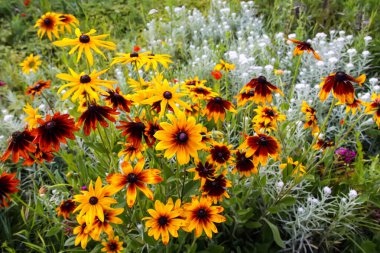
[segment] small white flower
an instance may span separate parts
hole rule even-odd
[[[292,33],[293,34],[289,34],[288,37],[288,38],[292,39],[296,38],[296,34]]]
[[[357,51],[355,50],[357,49],[351,48],[347,50],[347,53],[351,56],[352,56],[356,55]]]
[[[319,67],[325,66],[323,65],[325,64],[324,61],[317,61],[316,65]]]
[[[238,58],[238,55],[236,51],[230,51],[229,50],[228,55],[231,60],[234,60]]]
[[[345,41],[345,38],[341,37],[336,40],[336,41],[341,43]]]
[[[349,63],[345,66],[349,69],[355,68],[353,67],[355,66],[351,63]]]
[[[370,36],[365,36],[364,39],[367,43],[368,42],[372,40],[372,37]]]
[[[364,101],[369,101],[371,96],[370,93],[367,92],[367,93],[362,94],[360,97],[361,100]]]
[[[38,108],[41,110],[43,110],[45,108],[45,104],[41,104]]]
[[[356,198],[358,194],[356,190],[352,189],[353,190],[350,190],[348,195],[350,199],[352,199]]]
[[[284,37],[284,33],[282,32],[280,32],[276,34],[275,37],[277,39],[283,39]]]
[[[339,35],[341,36],[344,36],[346,32],[342,30],[343,31],[339,31]]]
[[[320,202],[318,199],[314,198],[312,198],[311,202],[314,204],[319,204]]]
[[[325,194],[327,196],[329,196],[331,193],[332,192],[330,187],[326,186],[323,188],[324,195]]]
[[[332,57],[328,59],[329,63],[335,64],[334,63],[338,62],[338,59],[336,57]]]
[[[375,85],[373,88],[374,91],[376,92],[380,92],[380,86],[379,85]]]
[[[348,200],[344,197],[340,200],[344,203],[348,202],[346,201]]]
[[[366,50],[362,52],[363,57],[368,57],[370,54],[370,52]]]
[[[0,140],[4,139],[4,135],[0,135]]]
[[[152,15],[159,12],[158,11],[157,9],[151,9],[148,13],[148,15]]]
[[[300,207],[297,209],[297,212],[301,214],[305,212],[304,208]]]
[[[325,33],[321,32],[322,33],[317,33],[316,36],[316,38],[321,39],[323,39],[327,37],[327,35]]]
[[[284,184],[284,182],[280,181],[276,183],[277,188],[279,189],[283,188]]]
[[[273,66],[271,65],[267,65],[264,67],[267,72],[272,72],[273,70]]]
[[[14,116],[9,114],[4,116],[4,121],[7,122],[11,121],[11,120],[13,117]]]

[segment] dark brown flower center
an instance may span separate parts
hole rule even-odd
[[[118,244],[115,242],[110,242],[108,245],[109,250],[114,251],[116,251],[118,248]]]
[[[89,43],[90,41],[90,37],[87,35],[83,34],[79,37],[79,41],[82,43]]]
[[[259,76],[257,80],[259,83],[266,83],[267,81],[267,79],[263,76]]]
[[[177,140],[182,143],[184,143],[188,140],[188,136],[187,133],[183,132],[179,132],[177,135]]]
[[[267,116],[274,117],[272,116],[276,116],[275,115],[273,110],[267,110],[266,112]]]
[[[158,222],[160,226],[164,226],[167,225],[168,221],[167,217],[163,216],[160,216],[158,220]]]
[[[88,75],[83,75],[81,76],[80,77],[80,83],[87,83],[91,82],[91,77]]]
[[[164,98],[169,100],[170,99],[172,98],[172,93],[169,91],[165,91],[163,94]]]
[[[39,90],[43,85],[44,84],[38,83],[32,88],[35,90]]]
[[[215,102],[220,104],[220,103],[224,102],[223,101],[221,97],[215,97],[214,100]]]
[[[96,205],[98,202],[98,198],[93,196],[93,198],[92,196],[89,200],[89,203],[92,205]]]
[[[63,208],[64,210],[68,210],[72,208],[74,203],[71,201],[66,201],[65,203],[64,201]]]
[[[207,211],[205,209],[201,208],[199,209],[198,210],[196,214],[197,218],[202,219],[208,218],[207,217]]]
[[[194,81],[190,81],[185,84],[189,85],[195,85],[196,83],[196,81],[192,80]]]
[[[54,121],[50,121],[46,123],[45,127],[46,129],[50,129],[54,127],[56,124]]]
[[[17,131],[13,133],[12,134],[12,141],[13,143],[17,143],[22,137],[22,132],[18,131]]]
[[[337,73],[336,71],[335,80],[335,81],[340,82],[346,80],[346,74],[344,72],[338,71]]]
[[[136,174],[132,173],[130,173],[129,175],[128,173],[127,179],[128,183],[132,183],[132,184],[137,182],[138,180],[138,178]]]
[[[254,96],[254,92],[255,91],[251,90],[247,93],[249,96]]]
[[[260,145],[266,145],[268,141],[267,141],[266,137],[262,137],[264,136],[260,137],[259,138]]]
[[[140,55],[136,52],[134,52],[130,54],[130,57],[134,57],[134,58],[139,56]]]
[[[53,22],[52,21],[50,18],[45,18],[43,21],[43,23],[47,26],[51,26]]]

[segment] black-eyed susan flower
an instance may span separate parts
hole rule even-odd
[[[352,114],[355,115],[357,110],[360,111],[361,111],[361,109],[360,105],[363,105],[363,103],[362,101],[358,99],[353,99],[355,100],[351,103],[343,103],[339,102],[335,104],[338,105],[346,105],[346,114],[347,114],[351,111]]]
[[[196,85],[187,87],[191,97],[192,97],[193,102],[195,102],[195,103],[200,101],[209,99],[209,98],[217,96],[218,95],[214,92],[213,92],[211,88],[207,87],[203,84],[198,84]]]
[[[254,165],[253,159],[253,155],[247,157],[245,152],[236,151],[236,157],[234,165],[234,168],[232,172],[234,174],[238,171],[241,176],[244,175],[248,177],[253,173],[253,174],[257,174],[258,172],[257,166]]]
[[[38,19],[34,27],[38,29],[37,34],[41,39],[45,34],[46,33],[50,41],[52,40],[52,34],[56,37],[54,38],[59,38],[59,26],[65,24],[61,21],[60,14],[52,12],[47,12]]]
[[[159,54],[149,53],[146,57],[144,61],[145,67],[145,71],[147,71],[151,68],[154,70],[156,70],[159,64],[165,68],[167,69],[170,62],[171,64],[172,62],[170,59],[171,56],[167,54]]]
[[[40,164],[45,161],[47,162],[51,162],[53,160],[54,156],[51,151],[43,151],[40,149],[38,144],[36,145],[36,149],[35,151],[30,153],[31,154],[28,158],[27,157],[23,163],[23,165],[28,166],[30,166],[34,164],[34,163],[38,163]]]
[[[374,94],[371,96],[372,102],[367,103],[366,106],[365,113],[368,114],[372,114],[374,115],[374,119],[379,129],[380,127],[380,94]]]
[[[219,64],[218,62],[214,68],[214,70],[220,71],[221,70],[225,71],[227,72],[235,69],[235,65],[230,63],[228,63],[221,59]]]
[[[233,106],[232,103],[218,96],[208,99],[208,101],[204,112],[207,116],[209,122],[212,118],[216,124],[220,118],[221,122],[222,121],[224,120],[226,113],[226,111],[229,111],[235,113],[236,111]]]
[[[42,115],[39,115],[38,112],[39,109],[37,108],[34,109],[29,103],[23,108],[23,110],[27,115],[27,116],[24,120],[28,125],[29,130],[38,126],[38,119],[41,119],[42,117]]]
[[[193,77],[195,78],[190,78],[185,80],[184,83],[185,86],[192,86],[199,85],[203,85],[208,81],[206,80],[199,80],[199,77],[197,76]]]
[[[146,92],[151,92],[151,97],[141,102],[143,104],[155,105],[153,103],[159,103],[160,109],[159,118],[163,117],[166,111],[167,107],[171,108],[177,116],[180,111],[176,104],[177,104],[187,109],[190,109],[189,105],[181,100],[181,97],[185,96],[185,94],[177,91],[179,86],[178,84],[171,87],[166,79],[162,83],[158,83],[150,90]]]
[[[217,170],[223,166],[227,167],[227,166],[233,162],[234,158],[232,155],[236,152],[232,149],[232,145],[227,145],[222,143],[214,142],[210,145],[212,146],[209,151],[210,153],[207,157],[206,159],[216,166]]]
[[[156,184],[164,180],[158,175],[162,172],[157,169],[147,169],[143,170],[145,163],[144,157],[136,163],[134,169],[129,162],[123,162],[121,166],[123,173],[116,173],[108,175],[106,180],[110,184],[112,188],[115,192],[119,191],[127,186],[126,199],[128,207],[132,208],[135,202],[137,193],[137,189],[139,189],[151,200],[153,200],[153,192],[145,184]]]
[[[81,191],[81,193],[74,196],[73,200],[79,203],[81,203],[75,208],[74,212],[80,211],[79,216],[85,216],[86,224],[91,226],[94,222],[96,216],[100,221],[104,221],[105,217],[104,216],[104,211],[111,209],[110,206],[112,204],[117,203],[117,201],[111,197],[107,197],[109,190],[110,186],[102,187],[102,182],[100,177],[98,177],[95,183],[95,187],[94,189],[92,180],[91,179],[88,191]]]
[[[277,122],[281,122],[285,120],[286,118],[287,117],[279,112],[278,113],[277,107],[262,106],[258,106],[254,111],[256,112],[256,114],[252,121],[253,122],[262,122],[265,124],[274,123],[274,125],[277,125]]]
[[[79,74],[70,68],[69,67],[70,74],[61,73],[56,75],[56,77],[65,81],[68,81],[69,83],[63,85],[59,88],[57,93],[61,93],[64,88],[70,88],[62,95],[62,101],[68,98],[72,95],[71,99],[73,102],[80,99],[83,94],[87,94],[86,95],[90,101],[94,100],[98,101],[99,97],[98,93],[105,95],[108,93],[101,88],[104,87],[108,89],[113,89],[112,84],[118,83],[116,81],[104,80],[99,79],[99,76],[105,73],[108,69],[97,72],[94,70],[89,74],[85,74],[83,71]]]
[[[265,104],[266,102],[271,103],[272,101],[272,92],[278,93],[282,95],[283,95],[282,91],[277,87],[269,82],[267,80],[264,76],[260,76],[257,78],[251,79],[242,89],[239,93],[251,91],[251,89],[254,93],[254,102],[258,104],[260,103]]]
[[[31,95],[33,99],[35,95],[40,95],[44,89],[50,88],[51,82],[51,80],[44,81],[42,80],[38,80],[40,81],[36,82],[31,86],[27,87],[26,94],[27,95]]]
[[[32,130],[32,133],[35,137],[33,143],[37,143],[42,151],[48,152],[51,151],[58,151],[60,147],[60,143],[67,143],[66,138],[71,139],[75,139],[73,132],[79,130],[79,128],[75,126],[75,122],[73,118],[70,118],[70,114],[61,114],[58,112],[53,115],[47,115],[45,120],[39,118],[38,121],[39,127]]]
[[[181,199],[176,200],[176,205],[174,205],[171,197],[165,206],[161,201],[157,200],[155,202],[155,209],[149,209],[147,210],[151,217],[144,217],[143,220],[145,220],[145,225],[148,230],[148,235],[153,236],[156,241],[161,237],[163,244],[166,245],[169,243],[170,235],[174,237],[178,237],[178,231],[186,222],[180,217],[182,210],[179,208],[175,208],[175,206],[180,206]]]
[[[39,67],[42,63],[42,62],[40,59],[40,55],[33,56],[35,55],[31,54],[19,65],[22,67],[22,72],[26,74],[30,74],[30,72],[32,72],[36,73]]]
[[[302,55],[305,51],[308,53],[313,53],[314,57],[318,60],[321,60],[320,56],[317,54],[315,50],[314,50],[309,42],[301,41],[289,38],[288,40],[296,44],[296,46],[293,53],[295,55]]]
[[[197,159],[198,155],[197,151],[205,147],[201,142],[203,136],[199,133],[202,131],[202,124],[196,124],[196,121],[194,117],[188,117],[187,119],[184,113],[180,113],[176,118],[174,115],[168,114],[167,116],[172,123],[163,122],[159,123],[163,130],[158,130],[154,136],[159,142],[156,146],[156,150],[165,150],[164,156],[167,158],[172,158],[175,154],[180,165],[189,163],[191,156]]]
[[[276,160],[281,150],[280,145],[277,139],[271,136],[264,134],[260,133],[254,136],[248,136],[245,140],[239,147],[239,149],[246,149],[246,157],[253,156],[253,160],[255,165],[261,164],[262,165],[266,165],[268,158],[271,157]]]
[[[120,143],[123,144],[123,148],[122,149],[118,154],[119,157],[124,156],[123,160],[126,161],[134,161],[135,159],[139,159],[143,158],[143,156],[142,152],[144,149],[144,148],[141,144],[133,143]]]
[[[136,70],[140,69],[146,62],[147,58],[150,53],[151,52],[145,52],[141,53],[135,52],[131,52],[133,53],[117,53],[118,57],[115,57],[112,62],[111,65],[111,66],[118,63],[125,64],[132,64]]]
[[[254,121],[253,127],[256,133],[257,132],[269,132],[276,131],[277,129],[277,123],[273,121],[268,122],[262,121]]]
[[[108,236],[112,236],[114,232],[113,228],[111,224],[121,224],[124,222],[118,217],[117,216],[124,212],[124,208],[116,208],[114,209],[110,209],[104,210],[104,219],[102,222],[96,215],[94,221],[92,224],[92,235],[95,240],[99,240],[100,238],[100,233],[105,232]]]
[[[119,236],[117,236],[109,235],[107,241],[103,241],[102,244],[104,246],[101,250],[101,252],[112,253],[121,253],[123,250],[124,249],[122,245],[124,243],[119,241]]]
[[[256,100],[255,99],[255,94],[254,90],[249,90],[241,93],[240,92],[238,96],[236,96],[237,100],[237,105],[240,106],[244,106],[247,102]]]
[[[184,216],[186,217],[187,229],[189,231],[195,230],[195,235],[197,238],[201,236],[204,231],[209,238],[212,238],[212,233],[219,233],[214,223],[221,223],[226,221],[226,218],[220,214],[225,209],[220,206],[212,206],[212,200],[205,197],[201,197],[200,200],[196,197],[194,197],[191,203],[188,203],[183,206],[184,210]]]
[[[28,129],[23,130],[25,131],[17,131],[13,133],[12,134],[8,141],[8,145],[7,148],[2,156],[0,160],[3,162],[7,160],[10,155],[12,154],[12,160],[15,164],[16,163],[18,162],[20,157],[27,159],[29,158],[29,152],[35,152],[36,150],[36,145],[32,144],[35,137]]]
[[[87,33],[83,33],[76,27],[75,32],[76,38],[74,39],[65,38],[60,41],[53,42],[54,45],[61,47],[70,46],[74,46],[69,52],[70,55],[78,50],[77,62],[79,62],[83,52],[87,59],[90,66],[92,66],[94,62],[93,57],[91,50],[92,50],[104,57],[106,60],[106,57],[102,51],[98,48],[104,48],[110,50],[115,50],[117,46],[113,42],[101,40],[109,36],[109,34],[104,34],[95,36],[92,34],[96,33],[96,29],[92,29]]]
[[[79,22],[75,16],[70,14],[60,14],[59,16],[60,20],[62,23],[60,26],[60,32],[63,33],[66,29],[71,35],[72,31],[72,28],[76,28],[79,24]]]
[[[279,168],[282,170],[287,170],[286,172],[289,174],[293,175],[295,177],[300,177],[306,173],[306,169],[304,165],[298,161],[293,161],[293,159],[292,157],[288,157],[287,160],[287,162],[279,165]]]
[[[0,207],[7,207],[9,206],[8,201],[10,201],[11,200],[10,195],[19,191],[17,188],[19,184],[20,180],[19,181],[16,177],[16,173],[6,173],[4,170],[0,176]]]
[[[317,133],[320,131],[318,126],[318,122],[316,114],[316,110],[308,105],[306,101],[303,101],[302,104],[301,110],[304,114],[305,113],[305,121],[304,127],[305,129],[310,128],[312,129],[312,134]]]
[[[316,150],[320,150],[325,151],[325,149],[330,147],[334,146],[334,142],[330,140],[327,139],[325,140],[318,138],[317,142],[313,145],[313,149]]]
[[[66,199],[68,200],[63,200],[60,205],[56,208],[57,214],[57,216],[62,216],[66,219],[68,219],[70,215],[71,214],[72,214],[76,207],[76,206],[75,202],[71,199]]]
[[[155,133],[160,130],[162,130],[162,128],[158,122],[158,119],[155,117],[152,121],[148,121],[144,132],[146,142],[149,147],[151,147],[155,144],[156,140],[156,137],[154,137]]]
[[[107,90],[107,92],[104,96],[104,99],[109,107],[111,107],[114,109],[118,109],[129,113],[130,111],[130,107],[132,104],[132,100],[130,99],[125,95],[121,92],[119,87],[116,87],[116,89]]]
[[[91,129],[95,130],[98,122],[102,127],[106,127],[105,128],[109,126],[108,122],[105,120],[107,119],[112,122],[116,122],[115,116],[113,115],[117,115],[120,113],[115,110],[107,106],[103,106],[95,104],[96,103],[91,103],[79,118],[77,125],[79,126],[83,125],[83,130],[85,135],[88,136],[90,133]]]
[[[347,103],[351,104],[354,100],[355,91],[353,86],[351,82],[358,83],[360,87],[366,80],[366,75],[363,74],[356,78],[353,77],[341,71],[331,74],[323,80],[320,84],[321,90],[320,88],[319,97],[322,102],[326,100],[332,89],[333,96],[338,99],[342,103]]]
[[[225,176],[228,170],[224,170],[220,175],[216,176],[213,178],[207,178],[204,185],[203,185],[201,189],[203,192],[202,194],[207,196],[208,197],[215,203],[216,203],[223,200],[223,197],[228,198],[230,197],[226,189],[232,186],[231,181],[226,178]]]
[[[83,249],[85,249],[90,238],[88,237],[92,235],[92,229],[91,225],[86,223],[86,220],[84,216],[77,215],[76,220],[77,218],[78,226],[74,228],[73,233],[75,236],[76,234],[75,242],[75,246],[79,245],[80,244]]]
[[[206,161],[204,164],[200,161],[199,161],[196,166],[196,167],[189,169],[188,168],[188,172],[194,172],[195,174],[193,180],[201,180],[201,187],[204,185],[207,179],[212,180],[214,179],[216,170],[214,166],[210,163]]]
[[[144,136],[144,134],[146,127],[144,123],[138,118],[136,116],[135,121],[126,122],[128,121],[120,121],[121,126],[116,126],[117,129],[121,129],[122,131],[122,136],[126,136],[126,141],[135,145],[140,145]]]

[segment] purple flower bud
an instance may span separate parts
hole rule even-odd
[[[5,82],[1,81],[0,82],[0,87],[7,85],[6,84]]]
[[[338,155],[338,159],[342,160],[346,163],[351,163],[355,160],[356,156],[356,152],[342,147],[339,147],[335,152],[336,155]]]
[[[82,190],[84,191],[88,190],[87,186],[82,186],[81,189]]]

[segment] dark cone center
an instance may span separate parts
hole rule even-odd
[[[130,54],[130,57],[134,57],[134,58],[139,56],[140,55],[136,52],[134,52]]]
[[[96,205],[98,202],[98,198],[96,197],[92,197],[89,199],[89,203],[92,205]]]
[[[158,222],[160,226],[164,226],[167,225],[168,221],[167,217],[163,216],[161,216],[160,218],[159,216]]]
[[[184,143],[188,140],[188,136],[187,133],[183,132],[179,132],[177,135],[177,140],[182,143]]]
[[[222,103],[222,98],[220,97],[215,97],[214,100],[216,103]]]
[[[172,98],[172,93],[168,91],[165,91],[163,94],[164,98],[169,100],[170,99]]]
[[[90,41],[90,37],[87,35],[82,34],[79,38],[79,41],[82,43],[89,43]]]
[[[82,75],[80,78],[80,83],[87,83],[91,82],[91,77],[88,75]]]
[[[271,117],[275,116],[274,112],[272,110],[268,110],[266,113],[267,115]]]
[[[257,80],[259,83],[266,83],[267,81],[267,79],[263,76],[259,76]]]
[[[130,173],[129,175],[128,173],[127,180],[129,183],[136,183],[138,180],[138,178],[136,174],[132,173]]]
[[[261,145],[266,145],[268,141],[267,141],[266,137],[260,137],[259,140]]]
[[[205,209],[201,208],[197,211],[197,214],[196,214],[199,219],[203,219],[207,217],[207,211]]]
[[[344,72],[338,71],[340,72],[336,72],[335,79],[338,83],[339,82],[346,80],[346,74]]]
[[[56,124],[54,121],[50,121],[46,123],[45,127],[46,129],[50,129],[54,127]]]
[[[112,242],[108,244],[109,249],[112,251],[114,251],[118,249],[118,247],[117,243],[113,242]]]
[[[50,26],[52,24],[52,20],[49,18],[45,18],[43,21],[46,26]]]

